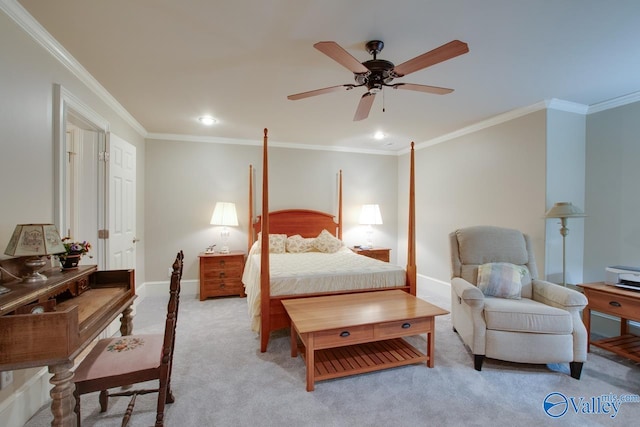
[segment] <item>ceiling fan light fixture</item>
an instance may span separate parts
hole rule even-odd
[[[198,118],[198,121],[203,124],[209,126],[210,126],[217,123],[217,121],[214,117],[210,116],[206,115],[208,116],[202,116]]]

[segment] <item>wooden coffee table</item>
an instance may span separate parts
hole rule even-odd
[[[434,366],[435,326],[435,316],[449,314],[445,310],[400,290],[384,291],[282,300],[283,304],[291,320],[291,357],[298,357],[298,336],[304,351],[307,391],[313,391],[316,381],[335,378],[423,362],[430,368]],[[426,353],[422,353],[406,341],[403,337],[427,333]]]

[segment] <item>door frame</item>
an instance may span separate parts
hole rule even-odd
[[[54,84],[54,121],[53,125],[54,131],[54,222],[60,232],[69,228],[65,213],[66,202],[69,196],[66,189],[67,162],[65,145],[66,141],[67,122],[71,119],[86,128],[97,132],[100,136],[101,151],[106,152],[106,137],[109,131],[109,122],[85,104],[79,99],[59,84]],[[106,218],[107,199],[106,194],[106,162],[100,161],[98,169],[98,230],[107,229]],[[100,270],[106,267],[106,245],[104,239],[100,239],[94,244],[95,252],[94,256]]]

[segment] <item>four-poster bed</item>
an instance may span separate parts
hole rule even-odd
[[[268,136],[265,128],[263,143],[262,199],[261,212],[269,215],[254,216],[253,169],[250,165],[249,194],[249,253],[243,278],[254,330],[259,330],[261,353],[266,351],[271,331],[290,326],[290,322],[282,304],[283,299],[325,295],[378,291],[384,289],[401,289],[412,294],[416,293],[415,236],[414,150],[412,142],[410,156],[409,219],[408,224],[408,249],[406,269],[353,253],[342,244],[343,221],[342,214],[342,170],[339,174],[338,207],[337,223],[333,214],[304,209],[291,209],[268,212]],[[310,249],[310,245],[314,245],[320,249]]]

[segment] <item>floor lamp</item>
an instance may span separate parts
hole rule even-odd
[[[563,274],[562,275],[562,285],[566,288],[566,248],[565,241],[569,230],[566,225],[567,221],[567,218],[576,217],[585,217],[585,214],[577,207],[573,206],[571,202],[556,202],[553,207],[546,212],[545,217],[548,218],[560,218],[561,222],[560,234],[562,235],[562,258],[563,262],[562,267]]]

